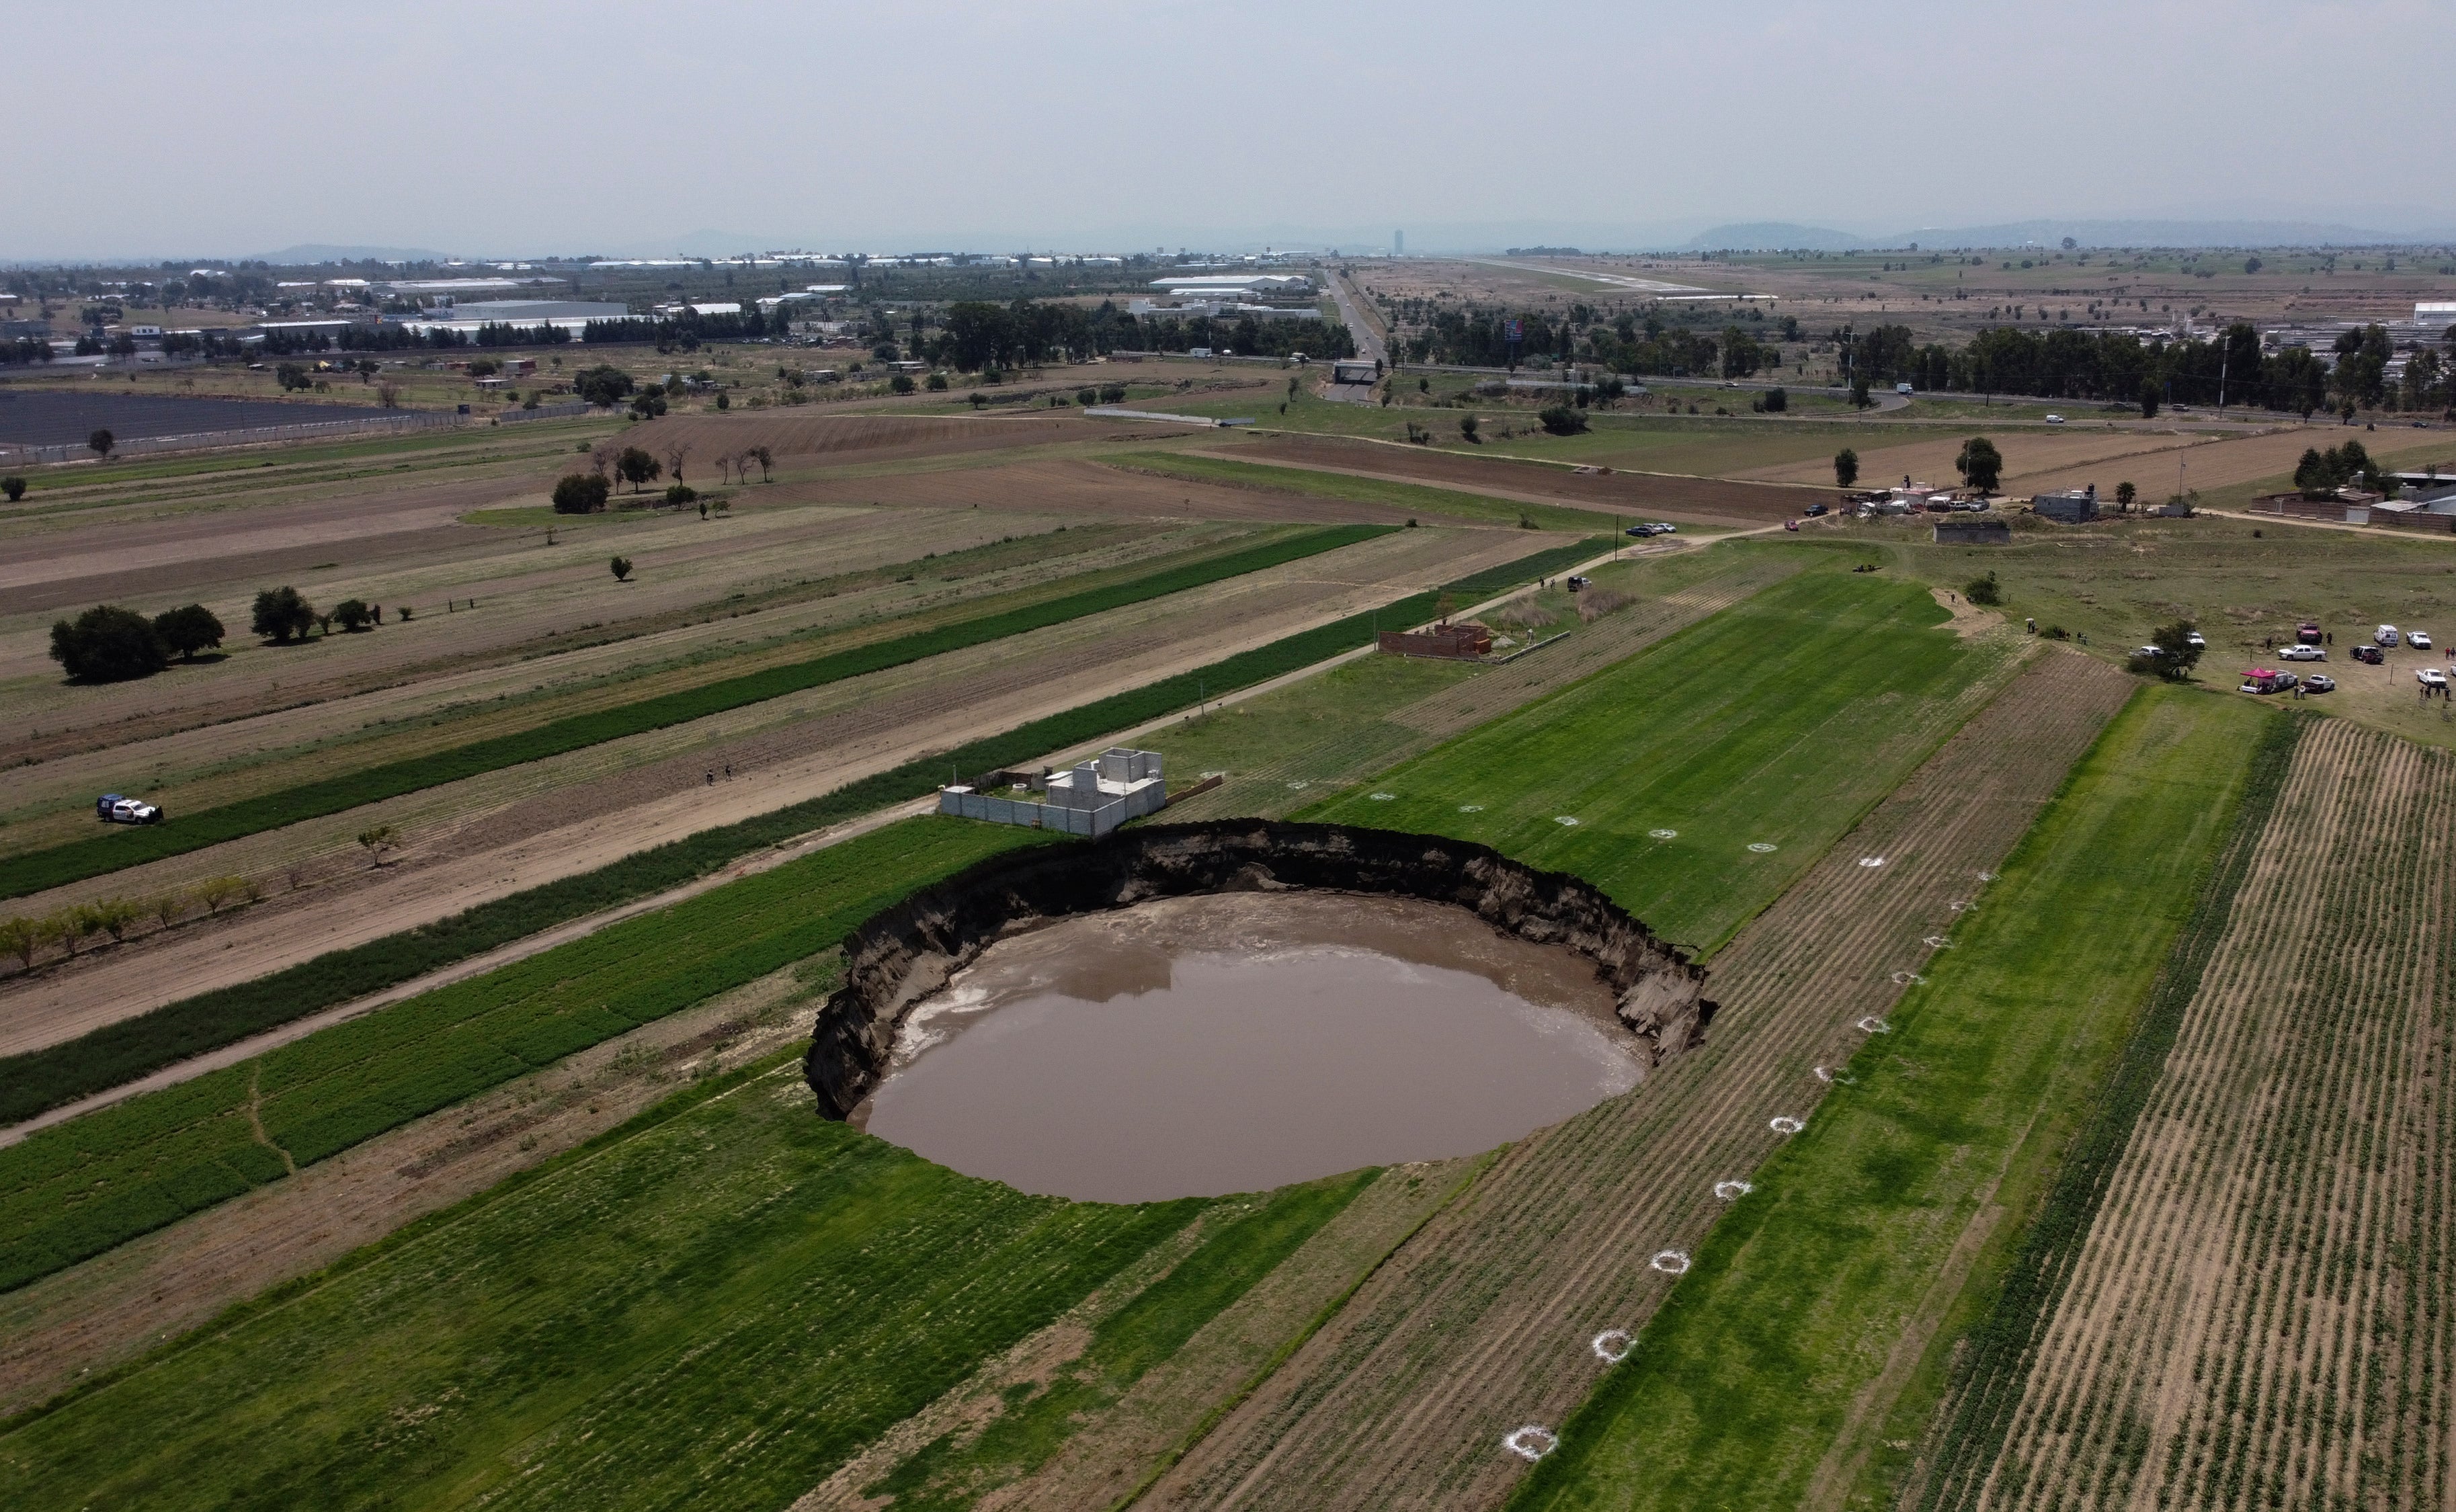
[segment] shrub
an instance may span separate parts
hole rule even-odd
[[[1462,415],[1459,421],[1459,430],[1465,440],[1473,444],[1480,444],[1480,418],[1472,413]]]
[[[255,598],[252,613],[252,630],[257,635],[280,644],[302,637],[317,618],[316,609],[295,587],[286,585],[278,588],[262,590]]]
[[[1538,419],[1547,433],[1558,436],[1571,436],[1586,432],[1589,420],[1584,410],[1566,403],[1555,403],[1539,411]]]
[[[347,633],[356,633],[368,627],[374,620],[370,607],[364,601],[351,597],[337,603],[333,611],[333,618]]]
[[[897,395],[911,395],[916,391],[918,385],[910,374],[899,372],[892,377],[890,383],[890,390]]]
[[[609,569],[618,582],[626,582],[632,570],[633,563],[625,557],[616,555],[610,559]]]
[[[1996,573],[1991,570],[1981,577],[1971,581],[1964,587],[1964,595],[1972,603],[1991,606],[2002,603],[2002,594]]]
[[[551,497],[552,508],[559,514],[577,515],[601,511],[605,507],[611,493],[611,481],[604,475],[574,472],[563,476],[556,484]]]
[[[6,478],[0,478],[0,494],[5,494],[7,501],[13,503],[21,500],[27,491],[28,483],[24,477],[10,476]]]
[[[31,971],[35,955],[46,942],[47,938],[38,921],[21,916],[12,916],[0,920],[0,953],[17,956],[25,970]]]
[[[216,616],[199,603],[192,603],[158,614],[153,622],[154,631],[169,650],[191,661],[198,650],[219,647],[226,632]]]
[[[1764,411],[1771,413],[1780,413],[1787,412],[1787,391],[1781,387],[1770,388],[1763,397],[1762,403]]]
[[[932,372],[927,377],[925,387],[932,392],[946,392],[950,386],[947,377],[943,372]]]
[[[72,621],[57,621],[51,629],[50,656],[61,664],[69,677],[87,682],[109,682],[140,678],[159,671],[168,664],[170,651],[151,621],[133,611],[113,605],[95,605]]]
[[[676,507],[686,506],[697,501],[699,497],[698,491],[688,485],[678,482],[671,485],[665,490],[665,499],[667,504]]]

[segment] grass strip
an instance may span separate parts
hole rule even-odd
[[[788,1067],[660,1117],[257,1305],[240,1309],[107,1381],[0,1430],[11,1507],[296,1507],[589,1506],[787,1505],[888,1430],[1069,1309],[1213,1206],[1201,1198],[1127,1206],[1067,1202],[962,1176],[813,1113]],[[142,1443],[125,1433],[132,1412],[150,1425]]]
[[[1380,1177],[1378,1167],[1281,1189],[1245,1214],[1218,1226],[1197,1248],[1095,1327],[1083,1352],[1043,1384],[1026,1385],[984,1429],[958,1427],[932,1440],[863,1490],[864,1497],[890,1496],[897,1512],[962,1512],[993,1487],[1026,1478],[1047,1463],[1074,1434],[1259,1281]]]
[[[336,1025],[256,1058],[39,1132],[0,1153],[0,1292],[14,1288],[357,1144],[837,945],[859,920],[910,891],[1013,846],[1049,843],[1038,831],[931,818],[910,820],[567,943],[513,965],[418,995],[381,1012]]]
[[[1509,1505],[1521,1508],[1796,1506],[1849,1481],[1947,1316],[2006,1260],[2020,1219],[2047,1192],[2058,1153],[2120,1054],[2232,822],[2266,711],[2197,691],[2149,686],[2109,725],[1937,956],[1892,1014],[1893,1032],[1869,1037],[1806,1127],[1760,1168],[1755,1190],[1718,1221],[1628,1357],[1561,1426],[1560,1445],[1521,1482]]]
[[[1259,462],[1177,453],[1136,452],[1110,459],[1111,464],[1192,480],[1372,503],[1419,514],[1485,523],[1522,523],[1539,529],[1616,532],[1620,521],[1608,513],[1563,505],[1525,501],[1428,485],[1317,470],[1293,463]]]
[[[183,1060],[477,955],[546,928],[693,881],[747,853],[932,791],[952,766],[971,774],[1020,763],[1193,705],[1204,694],[1216,695],[1295,670],[1367,643],[1376,625],[1399,625],[1433,619],[1444,597],[1467,604],[1587,559],[1610,545],[1604,540],[1552,548],[1362,613],[929,757],[913,760],[805,802],[636,853],[598,869],[514,893],[422,927],[326,954],[250,982],[189,997],[39,1051],[0,1058],[0,1123],[17,1122]]]
[[[101,834],[13,856],[0,884],[0,897],[20,896],[372,803],[679,724],[1179,592],[1342,547],[1389,532],[1390,526],[1347,525],[1304,532],[1103,587],[949,624],[547,723],[536,727],[269,792],[154,826]]]
[[[2224,849],[2201,888],[2180,937],[2157,979],[2139,1022],[2068,1152],[1985,1317],[1950,1348],[1950,1381],[1943,1387],[1944,1415],[1934,1420],[1920,1458],[1915,1500],[1904,1503],[1922,1510],[1975,1504],[2022,1398],[2049,1314],[2061,1298],[2137,1125],[2161,1079],[2184,1014],[2230,922],[2231,909],[2286,779],[2306,719],[2291,715],[2269,722],[2252,753],[2244,794]],[[1938,1398],[1933,1386],[1919,1401],[1906,1401],[1894,1414],[1896,1426],[1914,1436]]]

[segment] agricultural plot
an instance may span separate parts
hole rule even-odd
[[[1545,641],[1541,647],[1496,666],[1375,656],[1151,737],[1177,772],[1223,772],[1222,786],[1189,800],[1178,812],[1189,820],[1244,814],[1280,817],[1601,670],[1811,564],[1813,554],[1752,542],[1607,564],[1591,571],[1595,588],[1634,601],[1585,622],[1575,598],[1560,590],[1521,597],[1548,623],[1519,627],[1523,643]],[[1516,600],[1504,612],[1527,613]]]
[[[1914,1507],[2444,1507],[2450,1495],[2451,1355],[2448,1177],[2456,1133],[2444,1089],[2451,1053],[2447,933],[2440,916],[2451,879],[2450,826],[2456,773],[2448,756],[2334,721],[2315,721],[2301,742],[2272,818],[2257,838],[2213,953],[2169,1031],[2173,1038],[2092,1193],[2096,1221],[2041,1255],[2038,1316],[2016,1318],[1992,1369],[1956,1378],[1957,1394],[1923,1449]]]
[[[1343,500],[1378,505],[1391,511],[1474,523],[1609,533],[1621,523],[1609,515],[1538,501],[1513,501],[1508,498],[1312,468],[1208,455],[1148,451],[1102,460],[1159,476],[1247,489]]]
[[[0,1152],[0,1289],[12,1288],[326,1157],[361,1140],[834,946],[851,926],[893,898],[993,852],[1041,838],[1030,831],[924,818],[889,828],[467,981],[433,991],[370,1016],[343,1023],[251,1061],[45,1130]]]
[[[175,823],[81,840],[15,856],[0,890],[19,896],[269,829],[754,704],[1173,594],[1355,543],[1387,527],[1343,526],[1298,534],[1104,587],[1000,612],[557,721],[524,731],[271,792],[184,816]]]
[[[1834,1073],[1836,1082],[1708,1236],[1626,1362],[1607,1372],[1511,1500],[1527,1507],[1835,1504],[1876,1465],[1893,1405],[1950,1351],[1947,1321],[1994,1290],[2023,1215],[2037,1206],[2060,1149],[2120,1052],[2234,819],[2267,712],[2197,693],[2146,689],[2106,733],[1899,1004]]]
[[[1946,744],[1717,957],[1709,983],[1722,1008],[1699,1048],[1660,1067],[1633,1093],[1510,1146],[1487,1176],[1401,1251],[1320,1334],[1162,1483],[1161,1505],[1269,1504],[1347,1507],[1408,1502],[1468,1506],[1497,1503],[1525,1467],[1500,1438],[1530,1422],[1557,1426],[1607,1368],[1595,1341],[1614,1330],[1638,1337],[1672,1281],[1648,1257],[1693,1250],[1726,1206],[1714,1187],[1746,1175],[1784,1139],[1767,1127],[1774,1112],[1810,1115],[1826,1085],[1813,1069],[1838,1065],[1863,1037],[1854,1021],[1884,1013],[1934,951],[1925,941],[1952,928],[1978,875],[1996,867],[2135,684],[2097,663],[2061,655],[2042,658]]]
[[[726,1503],[785,1506],[865,1444],[1197,1221],[1211,1205],[1197,1200],[1124,1207],[1066,1203],[965,1178],[814,1114],[797,1065],[739,1079],[415,1229],[0,1433],[12,1506],[297,1507],[551,1506],[657,1507],[708,1496],[720,1476]],[[1111,1333],[1101,1367],[1228,1300],[1253,1233],[1227,1226],[1231,1249]]]
[[[1836,569],[1804,572],[1511,717],[1484,725],[1304,817],[1474,839],[1541,868],[1571,871],[1598,885],[1666,937],[1709,951],[1811,864],[1831,843],[1990,697],[2016,666],[2021,647],[2007,638],[1963,638],[1944,628],[1950,618],[1923,588]]]

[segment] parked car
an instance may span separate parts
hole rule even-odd
[[[2395,647],[2401,643],[2398,628],[2391,624],[2380,624],[2374,632],[2374,644],[2383,647]]]
[[[2331,678],[2324,674],[2314,673],[2302,679],[2302,684],[2306,691],[2315,693],[2334,691],[2336,685]]]
[[[1894,387],[1894,392],[1901,396],[1912,396],[1914,392],[1914,384],[1907,381],[1900,381]]]
[[[2278,653],[2283,660],[2298,661],[2326,661],[2326,653],[2323,647],[2299,643],[2282,648]]]
[[[2052,425],[2060,425],[2066,423],[2065,419],[2059,414],[2050,413],[2045,418],[2045,423]]]
[[[2312,644],[2321,644],[2324,639],[2318,623],[2305,621],[2298,626],[2296,638],[2298,642]]]
[[[1626,536],[1642,538],[1650,537],[1652,533],[1648,527],[1643,524],[1628,526],[1625,532]]]
[[[2352,655],[2359,662],[2370,664],[2382,664],[2384,659],[2382,650],[2376,645],[2358,644],[2353,648]]]
[[[1651,530],[1658,535],[1666,535],[1677,533],[1677,526],[1669,522],[1657,521],[1651,523]]]
[[[2448,681],[2446,674],[2436,666],[2426,666],[2416,670],[2417,681],[2425,687],[2436,689],[2447,686]]]
[[[2168,654],[2163,647],[2152,644],[2138,646],[2133,654],[2138,657],[2155,661],[2164,657]]]
[[[1571,575],[1566,580],[1566,586],[1569,591],[1574,592],[1580,591],[1590,585],[1590,579],[1583,575]]]
[[[159,807],[113,793],[101,796],[96,802],[97,817],[105,822],[134,825],[159,824],[165,816]]]
[[[2434,644],[2428,632],[2418,630],[2405,632],[2405,639],[2406,644],[2417,649],[2431,649]]]
[[[1813,518],[1825,516],[1830,512],[1827,504],[1820,502],[1809,506],[1805,512],[1807,517]]]
[[[2187,634],[2187,644],[2195,649],[2206,649],[2207,643],[2203,635],[2195,629]]]

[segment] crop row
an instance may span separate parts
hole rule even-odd
[[[1390,531],[1388,526],[1346,525],[1302,532],[1105,586],[606,708],[559,719],[537,727],[269,792],[143,828],[92,836],[13,857],[0,885],[0,896],[19,896],[376,802],[642,733],[1208,584],[1348,545]]]
[[[1196,1221],[1213,1205],[1198,1198],[1131,1206],[1064,1202],[962,1176],[813,1114],[791,1068],[778,1067],[422,1224],[59,1405],[0,1429],[10,1507],[421,1506],[481,1500],[492,1505],[632,1508],[701,1503],[721,1484],[725,1504],[787,1506],[852,1455]],[[1216,1302],[1178,1286],[1109,1334],[1129,1346]],[[150,1431],[130,1439],[132,1414]]]
[[[1608,543],[1591,541],[1557,547],[1311,630],[929,757],[916,759],[805,802],[643,851],[589,872],[525,889],[423,927],[323,955],[256,980],[191,997],[43,1050],[0,1059],[0,1123],[14,1122],[366,993],[377,991],[555,925],[691,881],[744,855],[818,828],[931,792],[952,764],[970,773],[1020,763],[1190,705],[1204,692],[1217,694],[1289,672],[1357,646],[1381,623],[1409,623],[1433,617],[1444,597],[1467,603],[1586,560]]]
[[[907,891],[998,850],[1040,840],[1035,832],[923,818],[890,827],[495,971],[313,1034],[256,1059],[66,1122],[0,1152],[0,1290],[15,1287],[391,1129],[834,946],[863,917]]]
[[[2118,1060],[2063,1158],[2053,1187],[2030,1226],[1987,1316],[1971,1329],[1955,1357],[1952,1381],[1926,1450],[1914,1504],[1922,1510],[1973,1505],[2008,1432],[2041,1339],[2040,1323],[2059,1300],[2142,1115],[2163,1077],[2183,1016],[2232,918],[2234,906],[2286,780],[2305,721],[2289,716],[2269,722],[2252,754],[2244,792],[2224,849],[2201,885],[2193,910]]]

